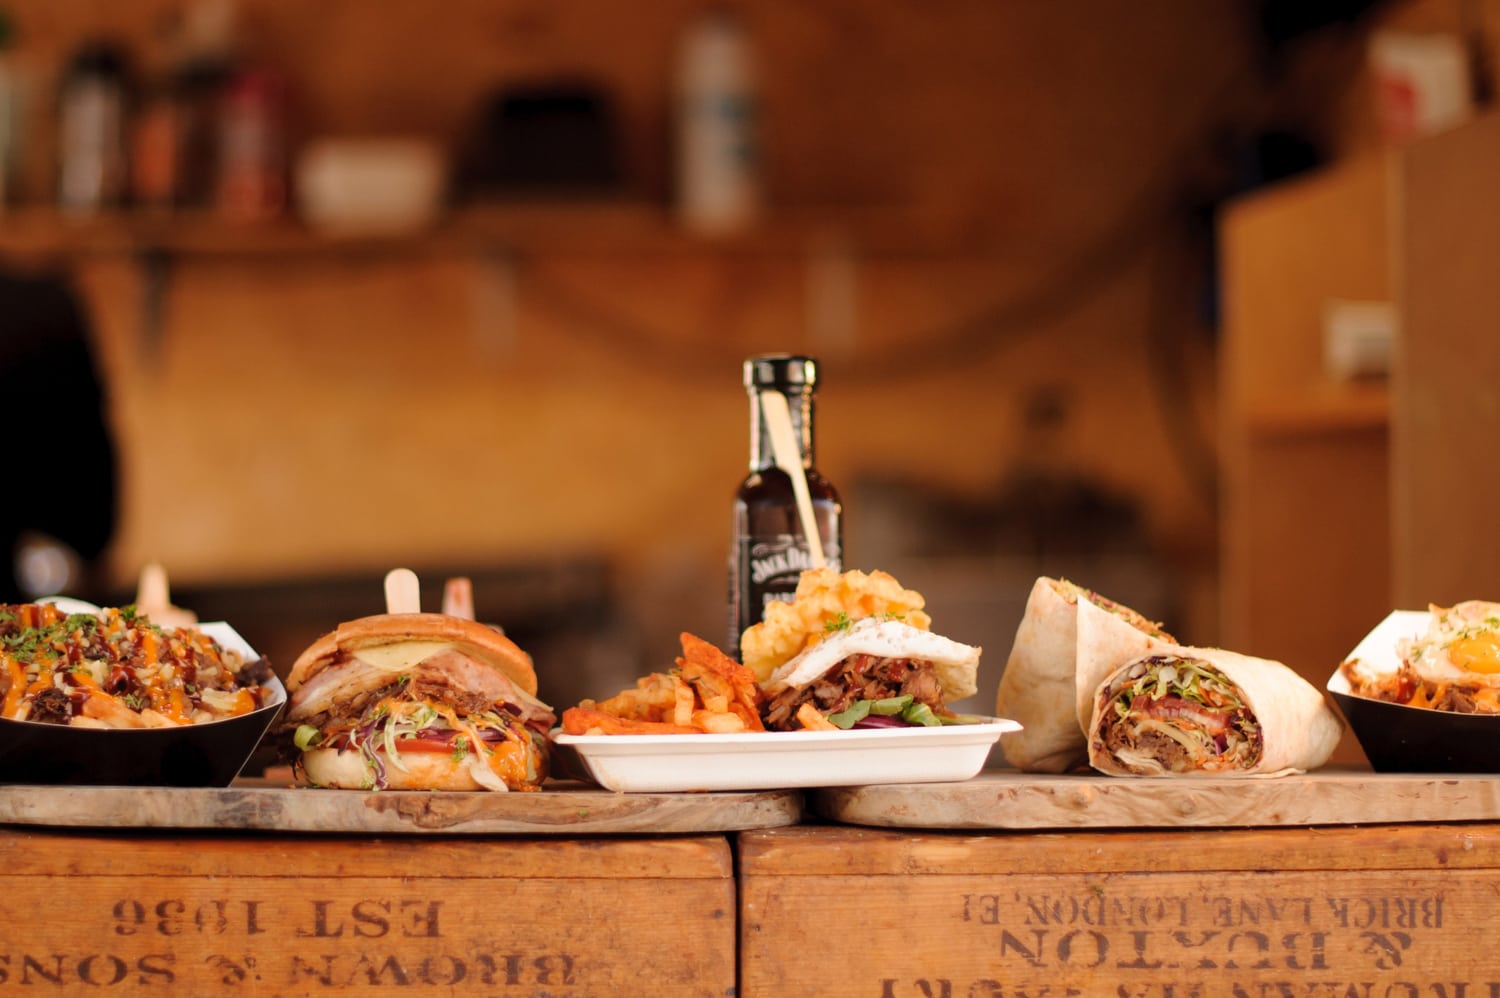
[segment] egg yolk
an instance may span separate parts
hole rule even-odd
[[[1487,632],[1476,635],[1457,639],[1449,646],[1448,655],[1452,664],[1467,671],[1485,674],[1493,674],[1500,673],[1500,633]]]

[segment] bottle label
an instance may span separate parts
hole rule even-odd
[[[747,624],[760,620],[765,606],[774,601],[789,602],[793,600],[801,573],[813,567],[811,554],[799,535],[775,535],[748,540],[745,559],[748,578],[747,608],[752,612]],[[836,571],[841,571],[839,547],[824,537],[824,552],[826,565]]]

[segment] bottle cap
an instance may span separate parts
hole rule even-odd
[[[744,362],[743,379],[746,388],[762,388],[796,392],[811,391],[818,385],[818,363],[816,359],[801,355],[777,354],[752,356]]]

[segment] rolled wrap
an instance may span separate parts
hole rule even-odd
[[[1158,651],[1123,665],[1104,679],[1096,693],[1088,729],[1090,766],[1102,773],[1117,776],[1185,775],[1278,775],[1315,769],[1327,761],[1341,737],[1343,724],[1319,690],[1281,663],[1218,649],[1177,648]],[[1184,698],[1168,677],[1191,671],[1211,678],[1196,681],[1199,688],[1215,692]],[[1162,732],[1165,725],[1189,746]],[[1216,707],[1220,689],[1228,699]],[[1116,702],[1127,705],[1123,717]]]
[[[1068,581],[1042,576],[1035,581],[999,684],[996,701],[996,715],[1020,722],[1022,730],[1003,735],[1000,748],[1011,766],[1027,772],[1061,773],[1086,764],[1088,753],[1085,731],[1094,691],[1102,679],[1120,665],[1159,646],[1170,646],[1172,638],[1138,613]]]

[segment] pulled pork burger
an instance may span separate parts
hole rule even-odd
[[[975,694],[980,650],[895,619],[869,618],[837,626],[833,632],[779,668],[762,686],[766,701],[762,711],[767,730],[925,726],[964,722],[965,718],[949,709],[947,702]]]
[[[315,641],[294,663],[286,684],[290,697],[282,729],[284,749],[307,781],[326,788],[527,791],[538,789],[548,773],[548,732],[555,722],[554,710],[536,698],[537,680],[530,657],[495,628],[470,620],[438,613],[400,613],[371,616],[347,622]]]
[[[947,704],[974,694],[981,649],[932,633],[922,594],[904,588],[888,573],[822,568],[804,571],[792,601],[768,604],[761,622],[745,630],[740,641],[745,665],[754,672],[765,698],[761,712],[767,730],[788,730],[939,725],[969,720],[953,712]]]

